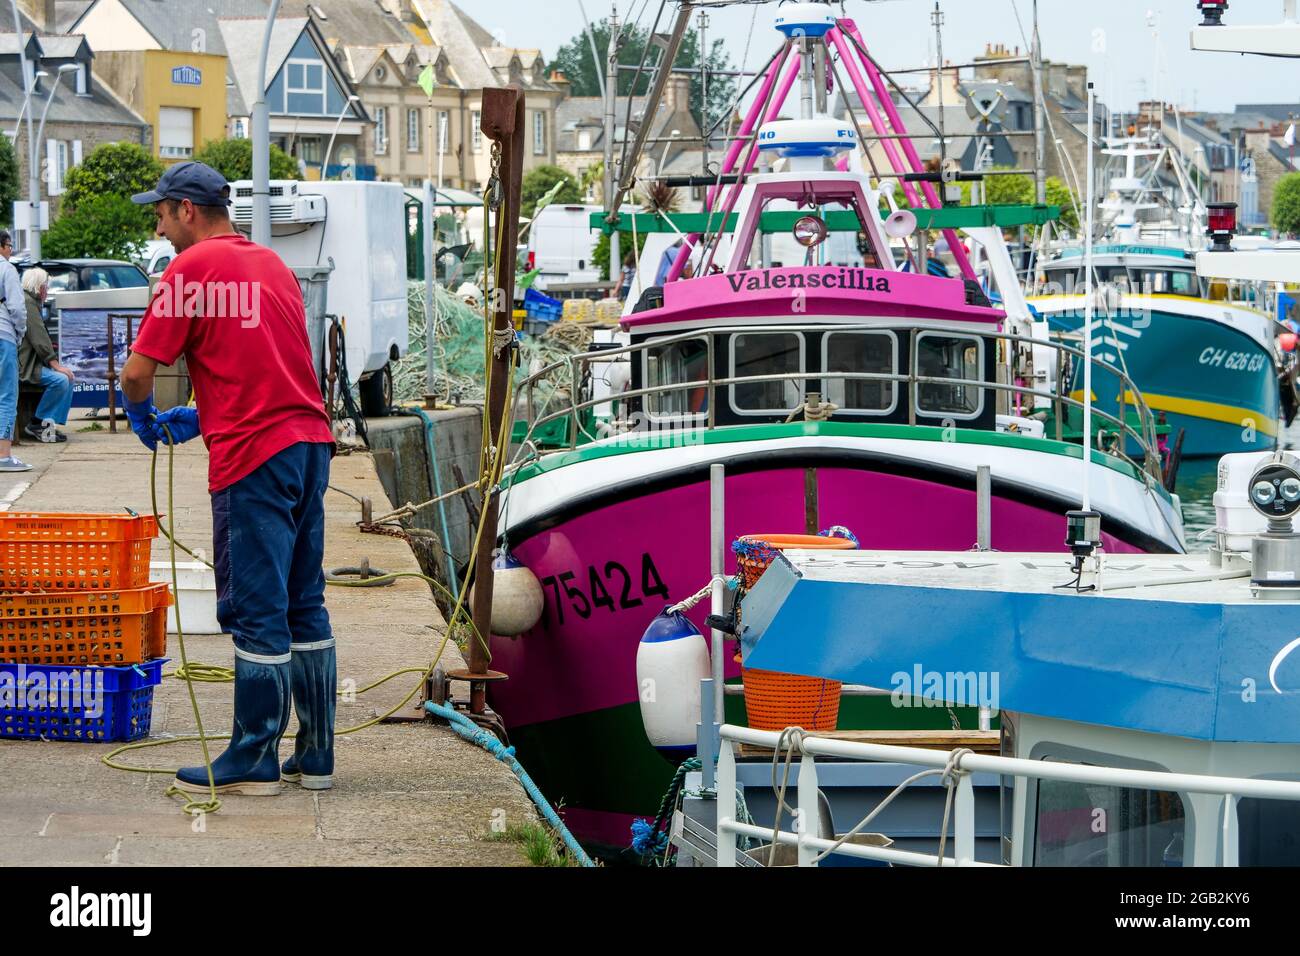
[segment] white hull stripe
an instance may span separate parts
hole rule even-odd
[[[244,651],[236,647],[234,653],[237,658],[250,662],[271,665],[277,665],[291,662],[291,654],[275,655],[259,655]]]

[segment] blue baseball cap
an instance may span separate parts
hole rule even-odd
[[[213,206],[226,206],[230,204],[230,187],[225,178],[213,168],[201,162],[189,161],[170,167],[162,176],[153,190],[133,195],[132,202],[139,204],[152,204],[164,199],[177,200],[187,199],[196,205]]]

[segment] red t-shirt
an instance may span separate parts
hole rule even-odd
[[[209,451],[209,490],[215,492],[234,483],[282,450],[298,442],[333,442],[329,416],[325,412],[307,334],[303,299],[297,279],[275,252],[235,234],[213,236],[190,247],[173,260],[161,278],[132,347],[134,351],[169,366],[184,353],[200,414],[201,433]]]

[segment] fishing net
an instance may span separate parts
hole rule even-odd
[[[393,366],[394,395],[398,402],[419,401],[427,391],[426,370],[431,359],[434,370],[434,394],[445,401],[473,404],[484,401],[485,365],[484,318],[481,310],[468,305],[441,285],[434,285],[433,308],[435,325],[434,348],[430,357],[427,341],[423,282],[408,283],[409,352]],[[591,343],[593,325],[569,321],[551,323],[542,334],[520,333],[521,352],[516,381],[522,381],[530,372],[588,349]],[[559,374],[552,385],[542,383],[535,395],[544,402],[567,378]]]

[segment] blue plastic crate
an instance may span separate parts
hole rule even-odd
[[[160,658],[139,665],[86,667],[0,663],[0,739],[36,739],[92,742],[133,741],[149,735],[154,689],[162,680],[162,668],[167,659]]]
[[[548,322],[560,319],[563,313],[563,302],[548,296],[531,287],[526,290],[524,298],[524,308],[529,319]]]

